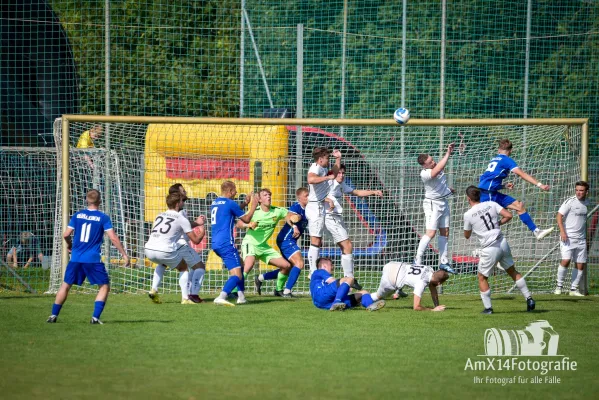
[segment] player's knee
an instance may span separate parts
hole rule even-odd
[[[340,283],[346,283],[351,286],[354,282],[354,278],[352,277],[345,277],[340,279]]]
[[[523,202],[519,201],[515,201],[515,202],[511,204],[512,208],[519,214],[522,214],[526,212],[526,210]]]
[[[205,264],[201,261],[199,262],[192,267],[192,270],[201,269],[205,269]]]

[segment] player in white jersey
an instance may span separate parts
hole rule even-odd
[[[344,277],[350,277],[354,279],[351,287],[357,290],[362,290],[362,286],[357,281],[354,276],[353,246],[348,234],[346,226],[343,217],[343,208],[341,206],[344,194],[349,194],[360,197],[374,196],[383,197],[382,190],[359,190],[354,188],[345,182],[346,166],[341,164],[335,179],[329,182],[330,188],[326,199],[331,200],[325,206],[325,227],[330,233],[334,241],[340,248],[342,252],[341,261]]]
[[[449,276],[448,272],[443,270],[438,270],[433,272],[432,268],[425,266],[421,266],[400,262],[389,262],[384,267],[378,291],[370,296],[375,301],[385,298],[395,291],[400,289],[404,286],[412,287],[414,292],[413,309],[417,311],[445,311],[445,305],[439,305],[437,287],[445,282]],[[429,287],[435,308],[428,308],[421,305],[421,301],[423,293],[427,286]]]
[[[560,232],[560,239],[561,261],[558,267],[557,280],[557,286],[554,293],[558,295],[562,293],[562,288],[566,271],[572,259],[576,264],[576,268],[573,272],[571,287],[569,294],[572,296],[583,296],[579,290],[579,285],[587,260],[587,247],[586,234],[587,228],[586,223],[588,202],[587,197],[589,188],[589,184],[584,181],[578,181],[575,185],[575,196],[568,198],[561,206],[557,214],[557,221]]]
[[[179,250],[183,247],[178,241],[180,238],[181,234],[186,234],[194,244],[199,244],[206,232],[202,229],[199,234],[193,231],[189,222],[179,211],[183,208],[184,202],[184,198],[182,194],[178,193],[172,193],[167,196],[166,201],[169,210],[158,215],[153,224],[149,239],[146,243],[144,248],[146,256],[153,262],[160,265],[165,265],[171,268],[175,268],[181,273],[179,279],[182,295],[182,304],[196,304],[188,298],[188,281],[189,279],[188,268],[183,258],[183,252]],[[152,286],[152,292],[156,291],[160,282],[155,274]]]
[[[332,200],[327,198],[330,189],[329,182],[335,179],[341,164],[341,154],[339,150],[333,150],[332,155],[337,158],[332,170],[332,174],[328,174],[329,159],[331,152],[327,147],[315,147],[312,154],[314,162],[309,169],[307,177],[307,181],[309,185],[308,203],[305,209],[305,214],[308,221],[308,226],[310,237],[310,247],[308,253],[308,260],[310,268],[310,277],[317,268],[316,262],[319,257],[320,249],[322,245],[322,239],[325,227],[325,208],[324,203],[328,202],[330,206],[334,206]]]
[[[189,244],[190,239],[186,234],[182,234],[178,242],[181,246],[180,251],[187,266],[190,268],[189,273],[189,299],[195,303],[200,303],[204,301],[198,296],[203,283],[205,273],[205,266],[204,262],[200,256]],[[192,229],[205,230],[205,216],[200,216],[196,222],[189,219],[186,208],[179,211],[184,217],[188,219]],[[185,189],[181,183],[175,183],[169,189],[169,193],[182,193],[184,202],[188,200],[187,193]],[[165,266],[159,265],[155,270],[155,277],[158,273],[161,281]],[[150,296],[154,302],[160,302],[158,295],[151,290]]]
[[[478,270],[478,280],[481,298],[484,306],[483,314],[493,314],[488,278],[494,267],[499,263],[500,267],[512,278],[526,300],[528,312],[534,310],[536,304],[528,288],[525,280],[520,273],[516,271],[510,248],[499,227],[512,219],[512,214],[494,201],[480,202],[481,190],[474,186],[469,186],[466,190],[467,199],[471,209],[464,214],[464,237],[468,240],[473,232],[479,239],[481,246]]]
[[[447,185],[447,180],[444,169],[455,147],[455,143],[450,143],[445,154],[437,164],[430,154],[420,154],[418,157],[418,162],[423,168],[420,174],[425,190],[425,197],[423,201],[423,208],[425,215],[425,226],[426,232],[421,238],[413,264],[422,265],[422,258],[431,240],[435,237],[437,230],[439,230],[438,244],[440,269],[446,270],[451,273],[455,273],[451,267],[448,257],[448,240],[449,234],[450,212],[449,204],[447,200],[455,191]]]

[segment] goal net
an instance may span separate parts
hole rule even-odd
[[[166,209],[165,199],[170,185],[182,182],[190,199],[186,204],[189,217],[208,216],[211,201],[220,194],[220,185],[225,180],[235,181],[240,198],[264,187],[273,192],[272,205],[288,207],[295,202],[295,189],[305,185],[313,147],[324,146],[340,150],[347,169],[347,181],[357,189],[381,189],[384,198],[346,195],[343,203],[344,216],[353,244],[356,276],[367,290],[377,290],[383,264],[393,260],[412,262],[421,236],[425,232],[422,200],[424,193],[417,156],[429,152],[438,162],[450,143],[456,143],[456,149],[445,169],[449,184],[456,190],[450,201],[451,217],[449,243],[450,259],[456,272],[443,287],[444,293],[477,293],[478,240],[463,238],[463,215],[469,207],[465,197],[465,187],[476,184],[497,150],[499,138],[509,138],[514,144],[513,157],[522,169],[552,188],[548,193],[512,175],[507,179],[516,185],[509,195],[522,201],[537,225],[542,228],[556,226],[555,215],[561,203],[574,193],[574,183],[581,178],[581,160],[586,160],[583,150],[583,120],[442,120],[413,120],[404,128],[388,120],[263,120],[253,123],[249,120],[122,117],[123,122],[97,123],[103,117],[77,116],[68,123],[68,176],[62,179],[63,166],[58,169],[57,180],[60,194],[64,181],[68,186],[70,214],[85,206],[85,191],[98,188],[104,195],[102,209],[111,216],[116,231],[132,256],[134,268],[123,268],[118,252],[111,246],[104,246],[104,261],[111,277],[114,290],[135,293],[150,290],[154,266],[144,256],[143,249],[155,216]],[[539,242],[515,214],[513,221],[501,228],[511,246],[517,269],[527,277],[528,285],[534,292],[548,292],[554,288],[559,255],[557,230]],[[219,292],[228,275],[220,260],[210,249],[210,228],[207,236],[195,249],[206,260],[207,272],[202,292]],[[57,201],[50,290],[58,290],[61,274],[63,216],[61,196]],[[497,270],[490,279],[494,292],[508,292],[514,283],[503,271]],[[93,148],[76,148],[79,137],[97,125],[103,126],[103,134],[95,140]],[[430,243],[422,262],[436,268],[439,264],[437,237]],[[321,255],[331,256],[339,267],[341,251],[326,234]],[[177,271],[166,272],[162,290],[169,293],[178,291]],[[306,272],[302,272],[295,292],[307,292],[309,283]],[[57,122],[55,132],[59,155],[63,138],[62,125]],[[257,264],[247,281],[253,282],[253,275],[271,269],[267,265]],[[305,259],[310,237],[306,233],[299,243]],[[239,244],[245,232],[241,230],[234,232]],[[276,230],[269,243],[275,248]]]

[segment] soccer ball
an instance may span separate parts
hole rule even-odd
[[[395,111],[393,116],[395,121],[399,124],[401,125],[405,124],[409,121],[410,117],[410,113],[408,109],[404,108],[400,108]]]

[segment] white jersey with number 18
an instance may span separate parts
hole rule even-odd
[[[166,252],[172,252],[177,250],[182,245],[177,243],[182,234],[186,234],[192,231],[190,223],[188,219],[178,212],[173,210],[169,210],[158,215],[153,224],[149,239],[145,245],[145,249]]]

